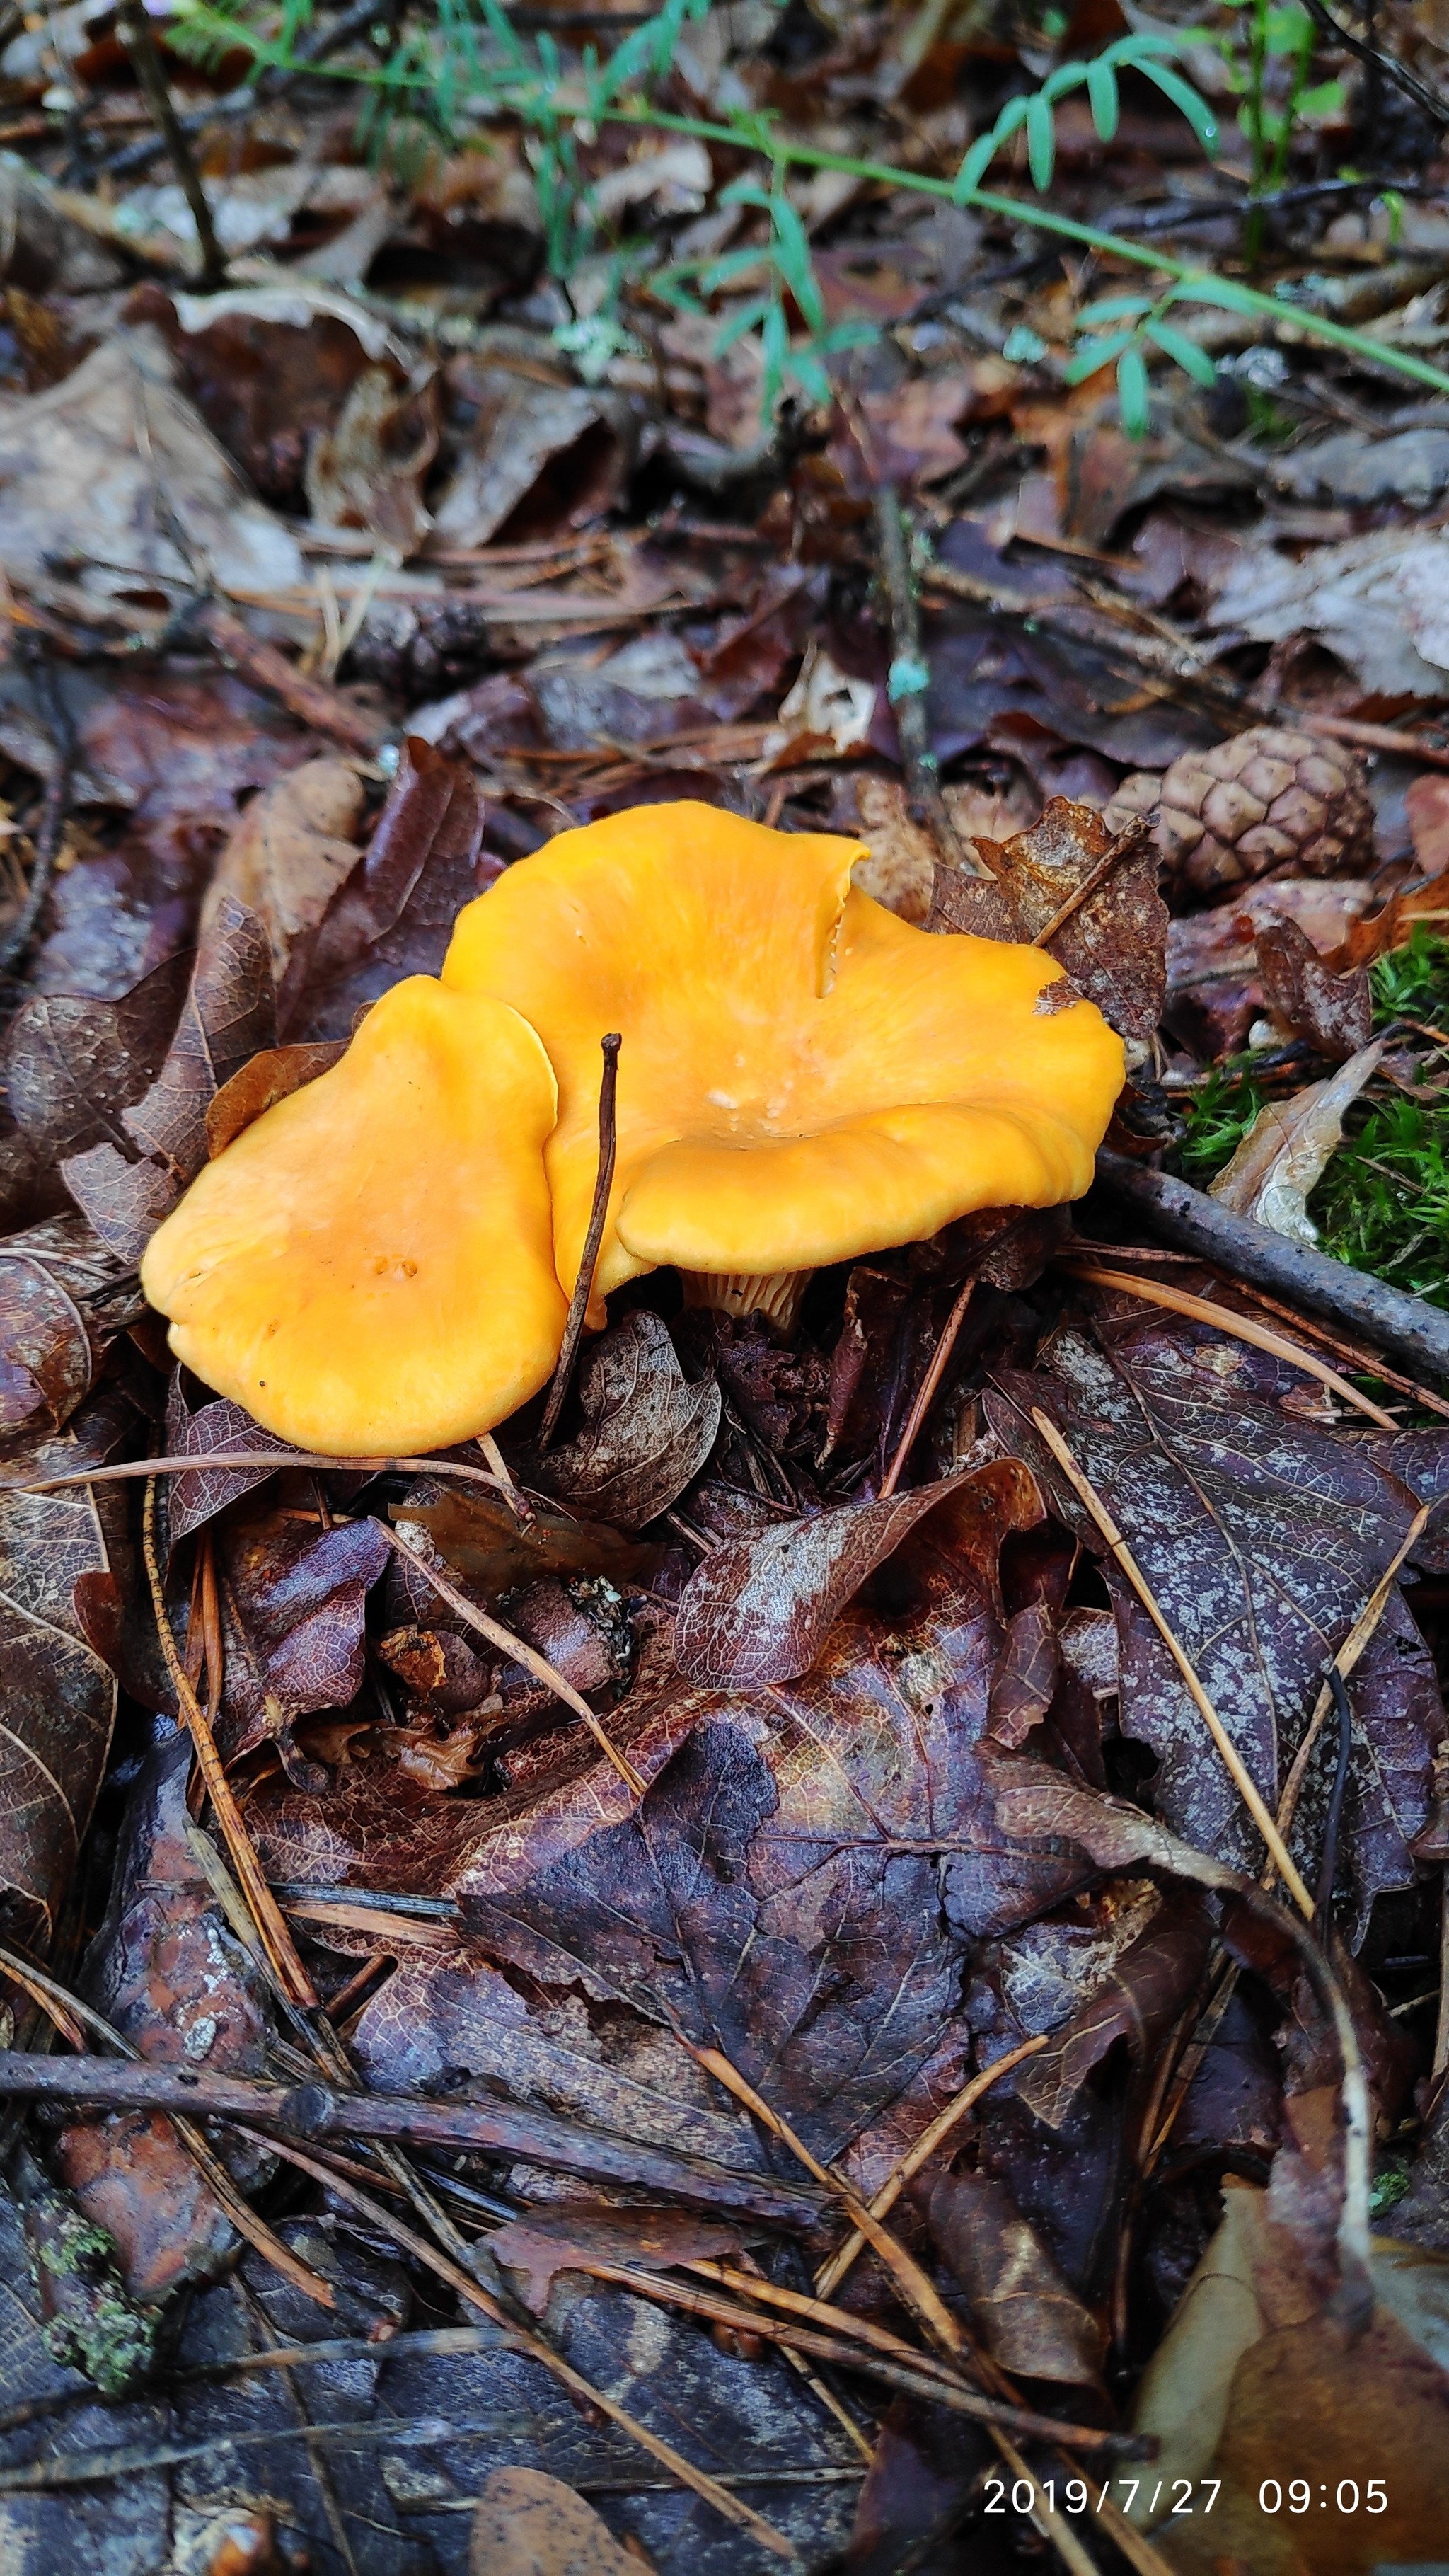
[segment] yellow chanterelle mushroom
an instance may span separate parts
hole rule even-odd
[[[170,1347],[207,1384],[242,1405],[268,1429],[305,1449],[347,1456],[421,1453],[479,1434],[512,1412],[545,1382],[557,1357],[566,1310],[555,1269],[543,1145],[555,1119],[556,1091],[548,1058],[534,1030],[507,1005],[417,975],[392,988],[373,1006],[338,1065],[266,1112],[204,1170],[146,1249],[141,1278],[148,1300],[171,1319]]]
[[[1122,1043],[1092,1004],[1054,994],[1063,970],[1042,950],[911,928],[850,883],[863,846],[840,837],[780,833],[697,803],[639,807],[561,834],[461,912],[442,972],[448,990],[507,1001],[539,1032],[558,1080],[559,1116],[546,1149],[559,1281],[574,1288],[596,1179],[600,1036],[620,1031],[616,1173],[595,1277],[592,1322],[612,1288],[656,1266],[675,1263],[707,1302],[788,1313],[799,1278],[822,1264],[928,1237],[952,1219],[988,1206],[1048,1206],[1082,1194],[1124,1076]]]

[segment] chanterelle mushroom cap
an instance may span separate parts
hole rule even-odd
[[[141,1269],[146,1296],[171,1319],[170,1346],[181,1361],[284,1439],[325,1454],[380,1456],[424,1452],[486,1431],[539,1388],[556,1363],[566,1311],[555,1268],[543,1147],[557,1107],[554,1079],[541,1041],[512,1008],[417,975],[390,989],[372,1008],[337,1066],[266,1112],[206,1168],[150,1242]]]
[[[547,1146],[559,1279],[575,1282],[596,1178],[601,1035],[621,1031],[616,1176],[595,1276],[594,1319],[610,1289],[659,1264],[705,1273],[788,1273],[929,1236],[950,1220],[985,1206],[1058,1204],[1084,1192],[1124,1074],[1122,1042],[1090,1003],[1043,997],[1062,971],[1042,950],[911,928],[850,884],[864,845],[834,836],[783,834],[694,802],[636,808],[565,833],[513,867],[460,914],[442,972],[449,988],[506,999],[539,1031],[559,1081],[559,1119]]]

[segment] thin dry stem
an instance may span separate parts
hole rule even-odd
[[[1313,1921],[1314,1903],[1289,1853],[1272,1816],[1187,1655],[1156,1600],[1128,1544],[1104,1502],[1077,1463],[1056,1426],[1040,1408],[1033,1408],[1032,1422],[1099,1529],[1113,1555],[1163,1639],[1274,1862],[1306,1920]]]
[[[1048,2034],[1033,2037],[997,2059],[967,2082],[897,2163],[869,2204],[871,2216],[883,2221],[910,2180],[997,2080],[1048,2045]],[[822,2268],[816,2279],[817,2296],[828,2300],[864,2248],[867,2239],[857,2229]]]
[[[1124,827],[1085,878],[1065,899],[1029,944],[1043,949],[1104,884],[1122,861],[1137,854],[1150,836],[1150,825],[1146,817],[1136,817]]]
[[[977,1284],[974,1274],[964,1284],[945,1323],[924,1379],[914,1400],[880,1491],[880,1500],[895,1492],[916,1439],[940,1385]]]
[[[295,1469],[359,1472],[371,1475],[394,1472],[453,1478],[496,1488],[511,1496],[518,1491],[511,1478],[457,1461],[431,1457],[342,1456],[303,1452],[279,1447],[276,1451],[224,1451],[160,1456],[65,1472],[49,1478],[0,1480],[0,1493],[47,1493],[78,1485],[117,1482],[140,1478],[245,1469],[273,1471]]]
[[[1361,1658],[1380,1623],[1402,1567],[1425,1530],[1436,1506],[1431,1503],[1419,1509],[1395,1554],[1346,1639],[1330,1663],[1345,1683]],[[1278,1823],[1284,1838],[1290,1832],[1314,1747],[1334,1701],[1331,1681],[1325,1679],[1280,1798]],[[1264,1886],[1271,1886],[1272,1870],[1265,1875]]]
[[[812,2176],[842,2202],[859,2233],[869,2242],[888,2269],[905,2303],[941,2348],[955,2361],[967,2348],[965,2336],[923,2270],[842,2179],[819,2163],[785,2120],[768,2105],[722,2052],[716,2048],[690,2049],[699,2064],[725,2086],[790,2151]]]
[[[644,1797],[646,1784],[624,1754],[615,1747],[589,1704],[551,1663],[525,1641],[478,1609],[388,1523],[376,1522],[394,1549],[411,1563],[460,1618],[539,1679],[582,1719],[607,1759],[635,1797]]]
[[[316,2009],[317,1998],[248,1835],[208,1723],[177,1650],[166,1608],[156,1545],[156,1484],[152,1477],[146,1483],[143,1517],[143,1552],[159,1640],[178,1703],[194,1747],[202,1777],[263,1944],[280,1985],[294,2003],[306,2009]]]
[[[1361,1412],[1380,1427],[1394,1433],[1400,1428],[1395,1419],[1328,1366],[1272,1329],[1219,1304],[1171,1286],[1068,1255],[1060,1264],[1086,1283],[1121,1289],[1143,1301],[1212,1325],[1224,1333],[1280,1359],[1316,1379],[1346,1405]]]

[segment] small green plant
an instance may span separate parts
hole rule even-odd
[[[1308,1206],[1320,1230],[1322,1250],[1443,1307],[1449,1305],[1449,1110],[1399,1097],[1372,1106],[1355,1121],[1355,1130],[1337,1150]]]
[[[1246,61],[1240,60],[1231,37],[1221,40],[1229,84],[1242,101],[1237,122],[1251,153],[1252,196],[1260,196],[1282,185],[1294,136],[1303,119],[1328,114],[1344,104],[1344,85],[1337,79],[1313,85],[1310,77],[1318,31],[1312,18],[1295,0],[1224,0],[1224,6],[1243,12],[1247,22]],[[1251,268],[1261,256],[1263,217],[1255,212],[1245,228],[1245,253]],[[1273,66],[1285,66],[1282,80],[1274,82]]]
[[[1185,1106],[1186,1132],[1177,1152],[1183,1177],[1199,1187],[1206,1187],[1232,1158],[1264,1104],[1264,1095],[1240,1059],[1235,1059],[1214,1070]]]
[[[1402,1019],[1425,1025],[1449,1026],[1449,942],[1420,924],[1416,926],[1407,945],[1390,951],[1375,961],[1370,971],[1376,1025],[1383,1026]]]
[[[582,156],[606,122],[689,136],[762,162],[763,179],[744,182],[740,199],[768,216],[767,240],[748,251],[666,273],[675,296],[707,296],[744,272],[729,261],[747,258],[763,279],[752,310],[721,319],[726,335],[756,334],[768,401],[793,381],[812,394],[829,389],[828,359],[873,328],[862,319],[828,325],[806,234],[787,191],[792,171],[834,171],[869,184],[946,200],[1037,231],[1160,281],[1116,316],[1123,329],[1087,340],[1068,363],[1077,382],[1115,360],[1127,424],[1140,435],[1147,427],[1147,347],[1209,382],[1212,362],[1165,317],[1174,305],[1211,304],[1276,326],[1284,317],[1280,300],[1025,196],[987,189],[985,176],[1005,146],[1024,135],[1031,187],[1039,201],[1053,184],[1056,106],[1085,87],[1098,134],[1109,141],[1117,128],[1121,72],[1148,79],[1186,116],[1207,152],[1217,145],[1213,112],[1171,61],[1199,32],[1129,32],[1090,60],[1061,63],[1037,91],[1009,101],[990,129],[973,141],[953,179],[833,151],[782,133],[772,114],[743,106],[715,119],[673,113],[655,105],[650,90],[667,74],[685,24],[706,16],[711,0],[668,0],[603,60],[589,47],[577,65],[566,64],[547,29],[525,39],[496,0],[432,0],[433,15],[407,26],[383,62],[307,64],[308,74],[359,84],[370,94],[370,127],[376,141],[406,125],[466,148],[490,120],[521,126],[544,220],[549,269],[565,290],[593,249],[598,226]],[[311,0],[288,0],[280,25],[262,0],[173,0],[171,44],[203,62],[243,48],[255,73],[301,69],[293,48],[310,18]],[[1359,360],[1449,395],[1449,375],[1411,351],[1352,329],[1305,304],[1292,318],[1300,332]],[[608,304],[562,328],[592,321],[580,353],[607,366],[600,329],[623,328]],[[649,244],[636,251],[638,283],[660,284]],[[1312,95],[1300,86],[1296,114]]]

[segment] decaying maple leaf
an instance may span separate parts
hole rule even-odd
[[[978,841],[975,845],[991,876],[977,880],[943,868],[937,876],[932,926],[992,938],[1041,943],[1062,964],[1076,989],[1096,1003],[1110,1023],[1129,1040],[1149,1037],[1161,1018],[1166,988],[1167,909],[1156,888],[1159,863],[1146,826],[1128,822],[1123,835],[1112,834],[1095,808],[1055,796],[1033,828],[1001,844]]]

